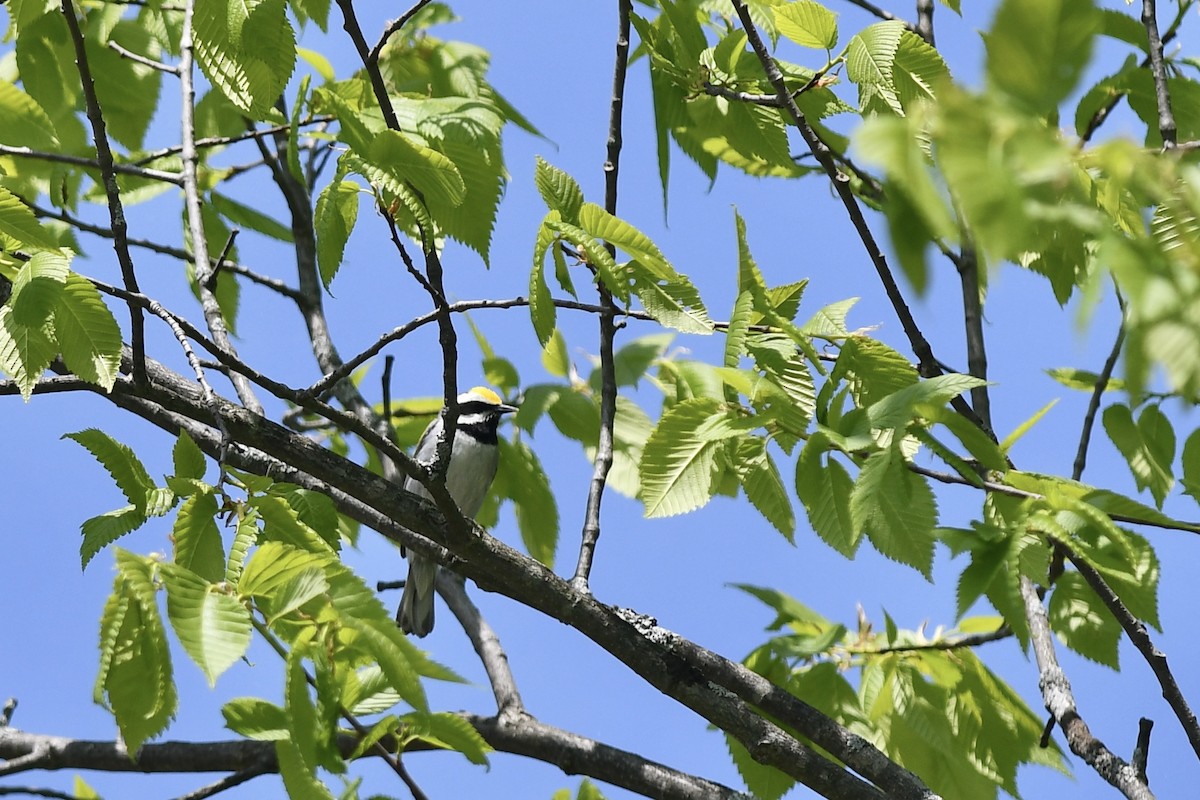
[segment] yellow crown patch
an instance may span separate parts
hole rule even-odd
[[[502,400],[494,390],[484,386],[475,386],[469,392],[477,395],[486,400],[497,405],[502,405]]]

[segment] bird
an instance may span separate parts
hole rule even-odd
[[[458,415],[445,482],[449,494],[465,517],[472,518],[478,513],[496,474],[499,460],[497,429],[503,414],[517,412],[517,407],[506,403],[490,388],[479,386],[457,396]],[[439,565],[410,551],[406,555],[409,567],[396,620],[404,632],[420,637],[428,635],[434,626],[434,585]],[[414,459],[423,464],[433,460],[443,422],[440,414],[424,430],[413,452]],[[404,483],[403,489],[430,500],[430,493],[415,479],[409,476]]]

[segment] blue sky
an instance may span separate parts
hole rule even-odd
[[[10,603],[0,677],[0,695],[22,701],[13,723],[24,730],[83,738],[112,738],[116,726],[91,700],[99,611],[112,584],[111,557],[104,553],[80,574],[77,529],[83,519],[124,504],[105,472],[62,434],[95,425],[136,448],[154,476],[169,472],[171,438],[94,397],[43,396],[27,406],[8,398],[3,419],[4,578]],[[934,584],[866,549],[848,562],[810,534],[801,509],[795,547],[783,540],[744,500],[717,499],[700,513],[646,522],[637,502],[609,493],[592,582],[599,599],[656,616],[661,625],[737,659],[761,642],[772,612],[726,584],[749,583],[785,590],[826,616],[853,625],[858,605],[880,626],[885,608],[902,628],[954,624],[954,581],[961,566],[939,549]],[[723,169],[714,186],[676,150],[672,163],[670,217],[664,225],[645,61],[630,68],[619,213],[653,237],[677,268],[695,280],[714,318],[727,318],[735,282],[734,206],[746,218],[751,248],[770,285],[809,277],[801,317],[836,299],[861,297],[849,319],[907,354],[905,340],[858,240],[825,180],[756,181]],[[492,83],[545,133],[545,140],[511,129],[506,136],[506,162],[512,177],[499,214],[489,271],[468,251],[452,247],[444,260],[453,299],[525,295],[535,230],[545,211],[531,181],[535,155],[573,174],[589,198],[601,203],[616,3],[530,1],[515,5],[473,1],[453,4],[463,21],[434,33],[480,45],[493,53]],[[663,697],[583,637],[498,595],[473,594],[501,638],[530,712],[547,722],[729,785],[741,786],[720,738],[698,717]],[[1022,469],[1069,474],[1086,397],[1054,383],[1042,370],[1063,365],[1098,370],[1116,332],[1114,305],[1105,301],[1085,328],[1073,307],[1060,311],[1045,281],[1006,265],[993,274],[986,316],[996,429],[1003,436],[1055,397],[1061,401],[1014,450]],[[1186,742],[1139,655],[1123,644],[1121,675],[1059,650],[1085,720],[1114,751],[1129,755],[1140,715],[1156,719],[1149,774],[1159,797],[1183,797],[1199,775]],[[355,353],[385,331],[427,310],[427,299],[398,265],[381,219],[365,204],[327,309],[342,355]],[[544,798],[579,781],[538,762],[497,754],[489,773],[451,754],[427,754],[405,760],[430,797]],[[219,705],[241,694],[280,699],[282,664],[263,647],[210,688],[184,654],[175,653],[182,708],[166,739],[225,739]],[[239,350],[246,360],[296,386],[317,379],[295,310],[261,289],[244,288]],[[1161,600],[1165,633],[1156,637],[1187,694],[1200,687],[1200,651],[1191,632],[1190,534],[1149,532],[1163,565]],[[573,569],[590,467],[577,445],[560,438],[547,423],[532,442],[552,481],[562,518],[559,573]],[[941,360],[965,367],[958,283],[951,264],[932,261],[930,291],[923,300],[908,292],[918,320]],[[472,686],[431,686],[433,706],[488,714],[493,706],[484,676],[468,644],[442,606],[440,627],[422,645],[475,682]],[[987,27],[992,4],[967,1],[964,20],[938,5],[938,44],[959,81],[977,84],[984,55],[977,31]],[[525,383],[548,380],[525,309],[474,313],[473,318],[499,353],[514,361]],[[397,356],[398,396],[440,394],[440,365],[432,326],[387,351]],[[1023,771],[1020,784],[1025,797],[1092,798],[1113,791],[1075,761],[1076,781],[1042,768]],[[139,252],[138,267],[143,290],[198,320],[178,263]],[[87,775],[104,796],[175,796],[213,778]],[[980,655],[1039,710],[1036,669],[1012,640],[985,646]],[[368,581],[401,578],[403,566],[391,545],[368,532],[348,559]],[[171,195],[129,210],[132,235],[178,239],[178,199]],[[1101,434],[1094,441],[1086,481],[1130,494],[1135,490],[1125,465]],[[358,66],[334,10],[328,37],[310,26],[300,44],[325,53],[343,78]],[[287,247],[245,233],[239,240],[242,261],[278,277],[290,278]],[[585,373],[596,349],[595,318],[559,313],[572,357]],[[963,524],[977,514],[980,498],[970,489],[938,489],[943,525]],[[137,552],[168,551],[169,524],[158,520],[120,543]],[[459,385],[482,383],[477,349],[462,324]],[[107,244],[84,241],[92,260],[76,267],[107,280],[117,275]],[[401,6],[360,2],[362,24],[370,39]],[[366,765],[363,792],[404,795],[391,773]],[[720,338],[678,337],[672,346],[711,360],[721,351]],[[231,195],[276,214],[283,204],[252,192],[252,178],[231,183]],[[872,20],[847,3],[830,3],[839,14],[843,40]],[[278,781],[267,776],[223,797],[282,797]],[[153,329],[151,346],[181,367],[168,331]],[[1168,403],[1181,442],[1196,420],[1177,403]],[[175,141],[175,123],[164,115],[150,135],[159,144]],[[65,773],[0,781],[70,787]],[[1185,519],[1200,516],[1176,491],[1165,510]],[[619,344],[658,330],[633,320],[620,334]],[[494,533],[512,543],[520,541],[509,512]],[[653,415],[659,409],[654,390],[644,387],[636,396]],[[1108,44],[1098,52],[1115,69],[1126,53]],[[1137,129],[1117,114],[1104,135]],[[873,218],[873,229],[886,241],[884,221]],[[789,484],[793,464],[780,462]],[[631,796],[603,786],[610,798]],[[788,797],[813,796],[801,787]]]

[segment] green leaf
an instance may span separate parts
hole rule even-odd
[[[27,147],[38,149],[56,149],[60,146],[53,122],[39,103],[19,88],[5,80],[0,80],[0,141],[10,146]]]
[[[545,253],[551,248],[558,252],[555,232],[545,221],[538,229],[530,278],[529,294],[531,319],[540,344],[545,347],[555,331],[556,319],[556,311],[545,275]],[[552,210],[545,220],[558,219],[557,212]]]
[[[45,325],[50,318],[61,295],[69,273],[69,260],[60,253],[45,252],[34,255],[22,266],[12,283],[11,295],[9,302],[14,322],[22,326],[33,327]]]
[[[488,765],[488,755],[493,749],[467,720],[456,714],[445,712],[429,713],[409,713],[402,718],[406,734],[413,738],[462,753],[473,765]]]
[[[196,59],[209,80],[242,112],[256,119],[264,118],[286,86],[295,64],[295,33],[286,16],[286,0],[196,0],[194,18]]]
[[[622,272],[629,277],[629,285],[632,293],[638,297],[646,311],[659,323],[682,332],[697,334],[710,334],[714,328],[697,289],[686,277],[673,272],[670,278],[661,277],[656,271],[646,268],[642,261],[630,261]]]
[[[1046,371],[1049,376],[1059,383],[1069,388],[1092,393],[1100,380],[1100,375],[1089,371],[1072,368],[1054,368]],[[1125,385],[1121,379],[1110,377],[1107,381],[1104,388],[1105,392],[1123,390]]]
[[[276,758],[287,795],[292,800],[334,800],[332,793],[315,775],[315,765],[310,767],[306,762],[298,746],[290,739],[275,740]]]
[[[734,468],[750,502],[774,527],[790,541],[794,541],[795,521],[792,507],[777,466],[766,449],[766,440],[758,437],[746,437],[738,440],[734,452]]]
[[[725,737],[727,747],[736,768],[750,793],[758,800],[778,800],[795,786],[796,780],[774,767],[762,764],[755,760],[740,742],[726,732]]]
[[[214,583],[224,579],[226,561],[220,533],[215,518],[218,512],[217,499],[212,493],[198,493],[185,500],[178,513],[172,534],[175,563]]]
[[[320,759],[318,755],[322,738],[333,731],[322,731],[318,723],[317,711],[311,695],[304,663],[304,648],[295,647],[286,655],[285,705],[289,734],[288,741],[295,745],[296,749],[308,771],[314,774]]]
[[[1161,509],[1164,499],[1174,484],[1172,469],[1175,451],[1175,437],[1169,422],[1157,406],[1146,406],[1135,425],[1130,407],[1122,404],[1115,404],[1104,410],[1102,419],[1105,429],[1114,444],[1125,458],[1139,490],[1150,489],[1157,506]]]
[[[165,730],[176,711],[177,701],[167,640],[155,597],[156,592],[151,574],[153,568],[151,560],[117,549],[116,554],[118,572],[113,591],[101,622],[101,663],[96,686],[96,702],[105,702],[112,711],[128,751],[135,754],[145,741]]]
[[[329,585],[322,569],[315,567],[310,567],[292,576],[272,594],[269,600],[262,603],[269,615],[267,623],[272,624],[308,603],[312,599],[328,593]]]
[[[336,529],[317,531],[304,522],[297,511],[284,499],[274,496],[254,497],[249,504],[262,516],[263,524],[262,533],[264,537],[278,540],[314,553],[328,553],[335,552],[341,547]]]
[[[108,134],[132,150],[140,149],[152,118],[158,106],[162,73],[150,66],[133,61],[107,46],[109,42],[118,44],[130,51],[158,61],[162,56],[160,44],[144,26],[133,20],[119,20],[107,36],[107,42],[90,35],[84,39],[99,106],[103,110]]]
[[[850,513],[854,526],[863,529],[879,553],[915,568],[928,578],[931,574],[934,541],[933,530],[937,520],[937,506],[932,492],[924,478],[909,471],[905,460],[898,447],[894,446],[869,457],[863,466],[850,497]]]
[[[229,549],[229,554],[225,570],[225,581],[241,590],[240,584],[247,555],[251,547],[258,541],[259,531],[257,524],[259,518],[255,510],[242,507],[237,510],[238,517],[234,538]]]
[[[248,697],[241,697],[228,701],[222,708],[222,714],[227,728],[240,735],[250,739],[262,741],[276,741],[285,740],[290,736],[287,715],[284,709],[263,699]]]
[[[156,487],[145,468],[132,450],[98,429],[90,428],[78,432],[66,434],[61,438],[71,439],[86,449],[109,473],[128,501],[142,513],[146,513],[148,493]]]
[[[640,476],[646,517],[674,516],[704,506],[712,496],[717,454],[724,440],[739,435],[730,416],[716,400],[697,398],[675,404],[661,419],[646,443],[640,464]]]
[[[821,435],[814,435],[805,446],[797,463],[795,478],[797,494],[805,508],[812,528],[825,543],[849,559],[854,556],[860,543],[862,530],[853,520],[849,506],[855,483],[844,467],[832,458],[822,459],[828,444]]]
[[[811,0],[799,0],[771,8],[778,33],[801,46],[829,51],[836,47],[838,38],[837,15],[823,6]]]
[[[880,341],[862,336],[853,336],[843,343],[830,378],[834,380],[846,380],[858,406],[865,408],[909,386],[917,384],[919,377],[911,362],[898,352]]]
[[[570,373],[571,365],[566,343],[564,338],[560,332],[556,330],[543,347],[542,358],[542,363],[547,372],[556,377],[565,377]]]
[[[511,441],[499,440],[502,477],[506,495],[513,501],[515,514],[524,545],[531,556],[548,567],[553,567],[559,532],[559,518],[557,504],[546,474],[535,453],[521,440]]]
[[[93,283],[72,272],[67,278],[65,285],[57,297],[54,312],[55,327],[63,360],[67,367],[81,378],[111,391],[119,371],[122,342],[121,331],[113,315],[101,298]]]
[[[990,82],[1040,115],[1050,114],[1074,88],[1090,57],[1093,38],[1100,28],[1102,20],[1091,0],[1004,0],[997,12],[991,31],[986,37],[987,51],[987,73]]]
[[[655,278],[673,283],[681,278],[651,239],[629,223],[611,214],[601,207],[593,203],[584,203],[579,211],[579,227],[595,238],[605,241],[628,255],[636,261]]]
[[[314,568],[324,571],[330,563],[330,556],[306,551],[298,547],[278,541],[268,541],[263,543],[245,566],[237,589],[244,595],[266,598],[276,595],[284,585],[305,571]],[[248,524],[254,521],[255,517],[247,516],[244,521]]]
[[[19,248],[31,252],[44,250],[58,252],[59,248],[57,237],[40,223],[31,210],[16,196],[4,187],[0,187],[0,234],[13,238]]]
[[[1104,607],[1096,595],[1079,573],[1070,571],[1063,574],[1055,583],[1049,604],[1049,617],[1052,629],[1066,645],[1085,657],[1119,671],[1119,658],[1118,647],[1122,634],[1121,626]]]
[[[1002,453],[1007,454],[1014,444],[1038,423],[1046,413],[1048,413],[1057,403],[1059,399],[1055,398],[1042,407],[1029,418],[1023,422],[999,443],[999,448]]]
[[[91,518],[82,523],[81,532],[83,537],[80,547],[81,567],[85,568],[99,551],[126,534],[135,530],[146,522],[147,517],[133,505],[125,507]]]
[[[398,180],[411,183],[429,202],[453,206],[461,204],[465,198],[466,185],[458,168],[447,156],[417,141],[411,136],[399,131],[385,130],[375,135],[367,155],[370,161],[382,168]]]
[[[293,243],[293,235],[289,227],[253,208],[236,201],[215,191],[209,193],[208,201],[217,212],[236,225],[259,233],[282,242]]]
[[[354,646],[368,655],[379,665],[390,684],[410,706],[420,711],[428,712],[428,703],[411,656],[417,650],[390,619],[378,620],[363,620],[344,614],[340,620],[344,626],[355,634]]]
[[[196,573],[176,564],[165,564],[160,566],[167,592],[167,612],[176,634],[184,649],[203,671],[210,686],[214,685],[218,676],[243,657],[250,643],[251,625],[249,612],[238,600]]]
[[[873,429],[903,429],[919,412],[922,405],[942,406],[950,399],[973,388],[987,384],[984,380],[966,374],[952,373],[931,378],[902,388],[867,407],[867,417]]]
[[[1181,482],[1185,494],[1200,502],[1200,428],[1190,434],[1185,443],[1182,454],[1182,468],[1183,474]]]
[[[893,70],[897,52],[906,29],[903,22],[891,20],[870,25],[852,38],[847,46],[847,78],[858,85],[860,107],[877,111],[889,109],[899,115],[903,115],[903,108],[896,91]]]
[[[37,383],[57,354],[57,343],[52,325],[48,322],[32,327],[16,323],[11,306],[0,306],[0,370],[9,375],[18,386],[24,400],[28,402]]]
[[[534,183],[540,195],[550,211],[557,211],[563,220],[572,224],[579,224],[579,213],[584,203],[584,195],[577,182],[567,173],[551,165],[538,156],[535,164]]]
[[[174,446],[172,453],[174,469],[174,477],[184,479],[203,480],[206,470],[206,457],[195,442],[185,431],[181,430]]]

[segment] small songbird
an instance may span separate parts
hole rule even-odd
[[[459,412],[445,482],[449,494],[465,517],[472,518],[479,512],[496,473],[499,461],[497,430],[502,415],[518,411],[516,407],[505,404],[493,390],[485,387],[476,387],[456,398]],[[434,585],[439,567],[436,563],[409,552],[407,558],[409,563],[408,574],[396,619],[403,631],[423,638],[432,630],[434,623]],[[417,461],[428,463],[433,460],[438,439],[442,429],[442,420],[439,414],[426,428],[416,446],[413,456]],[[431,497],[422,485],[412,478],[407,478],[404,485],[405,490],[426,498]]]

